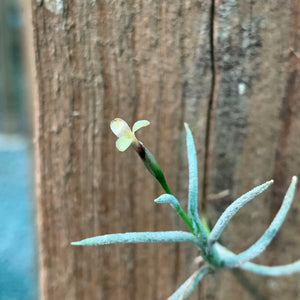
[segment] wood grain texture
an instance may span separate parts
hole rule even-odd
[[[197,253],[193,246],[180,244],[140,245],[123,245],[83,248],[69,246],[70,242],[98,234],[131,231],[186,229],[168,206],[154,204],[153,200],[162,192],[132,150],[120,153],[114,148],[115,138],[109,128],[110,119],[121,117],[131,125],[138,119],[149,119],[152,125],[138,132],[138,136],[160,162],[172,192],[186,205],[187,195],[188,175],[183,122],[188,122],[194,134],[199,160],[199,193],[206,202],[208,194],[230,189],[228,198],[202,203],[212,217],[212,222],[233,199],[253,186],[274,177],[277,185],[266,197],[247,206],[234,220],[224,234],[223,242],[235,251],[243,250],[262,233],[278,206],[291,176],[299,173],[297,166],[300,156],[297,137],[299,133],[299,13],[300,5],[295,1],[212,1],[78,1],[32,1],[36,81],[38,93],[35,101],[35,117],[37,176],[37,215],[39,231],[41,299],[166,299],[171,293],[196,267],[192,262]],[[300,242],[296,237],[300,220],[298,194],[289,218],[276,242],[268,248],[269,252],[261,256],[260,262],[285,263],[297,258]],[[253,299],[249,291],[245,290],[227,270],[207,278],[190,299]],[[299,295],[299,276],[281,279],[273,279],[249,276],[259,288],[251,291],[258,298],[277,299],[282,290],[285,299],[296,299]],[[245,274],[238,274],[241,282]]]
[[[240,211],[222,236],[223,243],[238,252],[245,249],[260,237],[278,210],[292,175],[299,175],[298,137],[300,128],[297,124],[300,114],[298,106],[300,87],[296,82],[299,78],[299,58],[297,54],[299,50],[299,4],[294,1],[267,1],[263,3],[258,1],[217,1],[214,20],[216,37],[214,42],[217,98],[211,174],[211,192],[216,193],[225,189],[230,189],[231,193],[229,197],[211,202],[209,206],[210,215],[216,219],[231,201],[251,188],[272,178],[276,179],[274,186],[266,193]],[[299,275],[277,279],[244,274],[239,278],[249,283],[249,292],[239,286],[237,281],[229,272],[217,275],[216,281],[210,280],[210,294],[215,299],[223,299],[234,289],[234,299],[300,299]],[[296,238],[299,226],[299,194],[298,194],[285,224],[276,239],[256,261],[267,264],[281,264],[298,259],[300,241]],[[252,288],[256,285],[257,289]]]

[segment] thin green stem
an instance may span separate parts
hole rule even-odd
[[[179,201],[171,194],[164,194],[154,200],[154,202],[159,203],[169,203],[171,206],[178,214],[183,220],[189,228],[192,233],[196,235],[194,230],[193,225],[192,219],[188,215],[183,209],[180,205]]]
[[[178,214],[182,219],[188,227],[193,234],[195,234],[195,230],[194,230],[192,221],[191,219],[183,209],[180,205],[179,207],[176,208],[176,210]]]

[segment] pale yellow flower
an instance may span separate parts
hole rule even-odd
[[[151,123],[150,122],[146,120],[140,120],[134,123],[132,130],[130,128],[127,123],[123,120],[119,118],[116,118],[110,122],[110,127],[113,132],[118,138],[116,142],[116,146],[118,150],[122,152],[126,150],[130,145],[132,145],[136,148],[138,147],[139,143],[139,142],[135,136],[135,132],[139,129],[143,127],[147,126]]]

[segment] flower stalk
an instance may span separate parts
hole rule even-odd
[[[143,143],[139,141],[138,147],[135,149],[139,155],[145,166],[148,170],[158,181],[167,194],[172,194],[171,190],[170,189],[167,184],[165,177],[160,166],[153,155],[152,154],[143,144]]]

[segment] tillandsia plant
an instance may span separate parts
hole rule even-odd
[[[88,238],[83,240],[71,243],[74,245],[86,246],[91,245],[100,245],[118,243],[180,242],[191,242],[201,251],[201,255],[205,263],[197,270],[168,298],[169,300],[186,299],[199,283],[204,276],[221,268],[238,268],[262,275],[271,276],[278,276],[289,275],[293,273],[300,272],[300,260],[290,264],[277,266],[268,266],[256,264],[250,261],[262,253],[270,243],[277,233],[281,226],[293,201],[297,180],[296,176],[293,177],[290,185],[286,193],[281,206],[275,217],[263,235],[251,246],[243,252],[236,254],[220,244],[218,241],[224,229],[235,214],[247,203],[267,189],[274,182],[271,180],[254,188],[231,203],[217,221],[211,231],[200,218],[198,212],[198,186],[197,163],[196,152],[193,137],[188,125],[185,123],[187,148],[189,168],[189,186],[188,205],[187,212],[182,208],[179,202],[172,194],[167,184],[161,168],[151,153],[135,136],[135,132],[139,129],[150,124],[148,121],[144,120],[136,122],[131,130],[124,120],[117,118],[111,122],[111,129],[117,136],[116,147],[121,151],[125,151],[131,144],[139,155],[145,165],[150,172],[160,183],[166,193],[154,200],[157,203],[168,203],[178,214],[183,220],[191,232],[181,231],[145,232],[133,232],[110,234]]]

